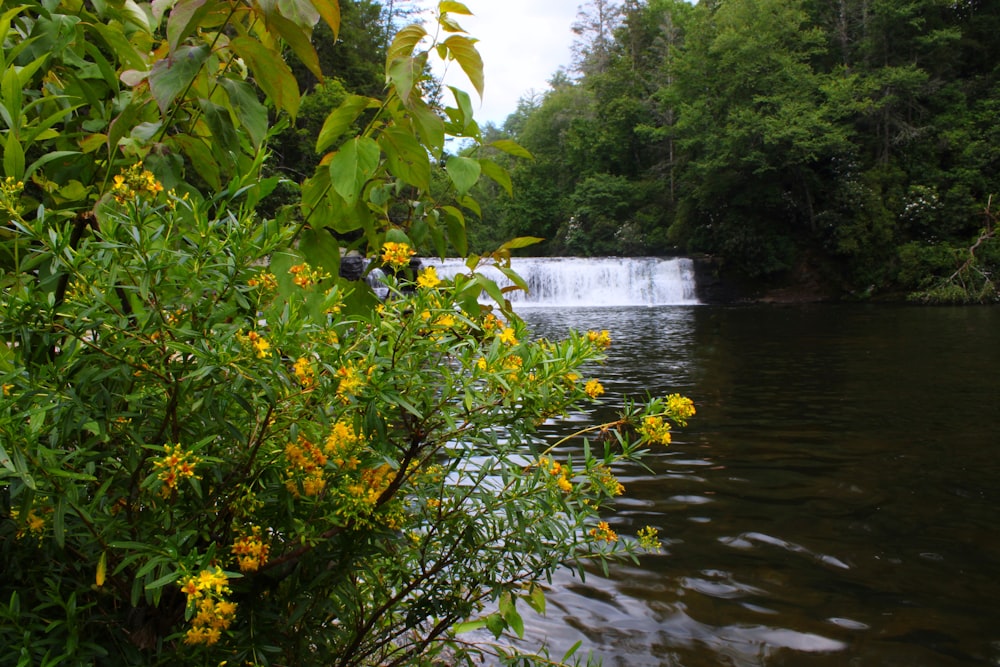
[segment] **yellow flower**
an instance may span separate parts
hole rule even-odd
[[[249,287],[259,287],[263,290],[273,290],[277,288],[277,283],[276,276],[269,272],[262,272],[257,276],[246,281]]]
[[[518,342],[515,336],[515,333],[513,329],[509,327],[503,329],[499,336],[500,341],[505,344],[510,345],[516,345]]]
[[[435,267],[431,266],[420,272],[417,279],[418,286],[423,288],[432,289],[442,282],[437,275]]]
[[[604,388],[597,379],[591,379],[586,382],[584,389],[585,392],[590,398],[595,399],[604,393]]]
[[[304,388],[308,389],[314,386],[315,382],[315,373],[309,360],[303,357],[299,357],[294,364],[294,373],[299,382]]]
[[[339,382],[336,392],[337,396],[345,403],[349,402],[351,396],[356,395],[362,387],[364,382],[358,369],[352,366],[345,366],[338,369],[337,374]]]
[[[588,341],[602,349],[607,349],[611,344],[611,339],[608,330],[603,330],[599,332],[595,331],[588,331],[587,334]]]
[[[417,253],[406,243],[389,242],[385,242],[382,247],[382,260],[387,264],[396,268],[401,268],[409,263],[411,257]]]
[[[597,528],[593,528],[589,531],[589,535],[597,541],[614,542],[618,540],[618,536],[614,530],[610,528],[609,524],[605,520],[598,523]]]
[[[270,547],[261,540],[259,526],[252,526],[250,534],[239,537],[234,543],[231,549],[232,553],[236,556],[239,564],[240,570],[244,572],[250,572],[258,570],[267,560]],[[226,602],[227,606],[233,603]],[[221,607],[223,603],[218,606]]]
[[[666,397],[666,411],[675,421],[681,425],[686,425],[686,420],[696,414],[695,407],[691,399],[677,394],[672,394]]]
[[[667,445],[671,443],[670,423],[665,421],[659,416],[648,416],[644,418],[642,425],[637,429],[642,437],[651,442]]]
[[[164,445],[164,456],[153,462],[154,468],[160,469],[158,477],[163,484],[161,495],[165,498],[169,496],[172,491],[176,489],[179,481],[185,478],[201,478],[195,474],[195,467],[201,462],[200,458],[182,449],[180,444],[172,445]]]
[[[647,526],[636,532],[640,547],[648,551],[658,551],[663,547],[658,537],[658,530],[652,526]]]

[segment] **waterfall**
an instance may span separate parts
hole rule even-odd
[[[697,303],[693,262],[686,258],[586,258],[550,257],[546,258],[512,258],[511,266],[528,284],[530,292],[517,291],[509,293],[509,299],[520,306],[569,307],[691,305]],[[462,260],[447,260],[425,259],[424,266],[435,266],[440,277],[449,277],[467,270]],[[512,284],[501,274],[492,268],[480,271],[495,280],[501,287]]]

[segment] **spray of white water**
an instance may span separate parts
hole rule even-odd
[[[509,293],[510,300],[522,306],[557,307],[697,305],[693,262],[686,258],[648,258],[513,258],[511,266],[529,285],[529,292],[516,291]],[[440,260],[424,259],[424,266],[436,266],[439,276],[448,277],[468,271],[462,260]],[[512,283],[498,271],[488,269],[482,271],[502,287]]]

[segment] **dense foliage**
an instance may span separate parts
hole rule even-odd
[[[524,630],[523,609],[544,610],[544,581],[557,566],[631,556],[658,543],[653,528],[620,538],[600,516],[623,490],[612,470],[670,440],[670,422],[682,424],[695,411],[689,400],[675,395],[628,407],[574,458],[535,436],[537,427],[599,398],[604,387],[590,374],[610,342],[607,332],[573,333],[564,341],[533,340],[504,297],[524,283],[509,267],[510,252],[533,241],[517,238],[489,255],[468,257],[464,270],[449,279],[411,262],[416,247],[465,253],[465,214],[481,210],[469,193],[484,180],[507,192],[512,184],[497,155],[524,153],[513,141],[485,139],[472,116],[469,94],[451,88],[452,107],[437,103],[426,74],[430,56],[454,60],[481,94],[483,68],[473,42],[456,21],[469,10],[457,1],[439,3],[437,40],[420,23],[394,29],[384,43],[384,89],[365,88],[366,76],[326,79],[313,30],[321,19],[335,40],[346,12],[328,0],[247,3],[237,0],[94,3],[27,0],[1,12],[3,179],[0,186],[0,663],[6,665],[380,665],[468,663],[486,650],[509,662],[531,661],[481,639]],[[310,100],[329,102],[312,137],[313,169],[296,177],[268,152],[275,133],[292,127]],[[367,274],[384,273],[377,285],[341,274],[341,259],[349,253],[365,258]],[[458,137],[483,149],[460,157],[444,153],[446,137]],[[317,81],[305,102],[294,68],[302,65]],[[503,289],[480,269],[497,269],[513,283]],[[268,204],[280,186],[281,204]]]
[[[514,167],[513,182],[524,196],[512,202],[500,197],[495,236],[483,235],[484,244],[511,232],[546,236],[548,253],[611,254],[706,252],[747,276],[818,282],[858,296],[900,290],[951,300],[994,300],[1000,249],[985,211],[998,186],[1000,138],[995,120],[1000,97],[998,72],[1000,15],[996,2],[919,0],[904,3],[845,0],[730,0],[692,4],[679,0],[593,0],[584,5],[577,25],[577,79],[558,72],[545,96],[526,98],[502,130],[532,152],[536,160]],[[973,246],[974,263],[965,265]]]

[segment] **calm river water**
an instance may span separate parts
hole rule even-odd
[[[526,617],[528,646],[546,641],[556,658],[579,639],[607,665],[704,667],[722,665],[899,666],[1000,665],[1000,309],[813,305],[788,307],[655,307],[651,308],[525,309],[520,312],[538,334],[556,338],[568,329],[610,329],[614,343],[607,364],[594,371],[608,390],[599,419],[612,418],[624,395],[683,393],[694,399],[699,413],[670,446],[647,458],[653,474],[638,468],[618,470],[627,489],[611,525],[626,536],[647,523],[659,528],[664,552],[643,557],[639,566],[618,566],[606,578],[593,571],[582,581],[567,569],[553,580],[546,617]],[[553,425],[553,437],[572,425]]]

